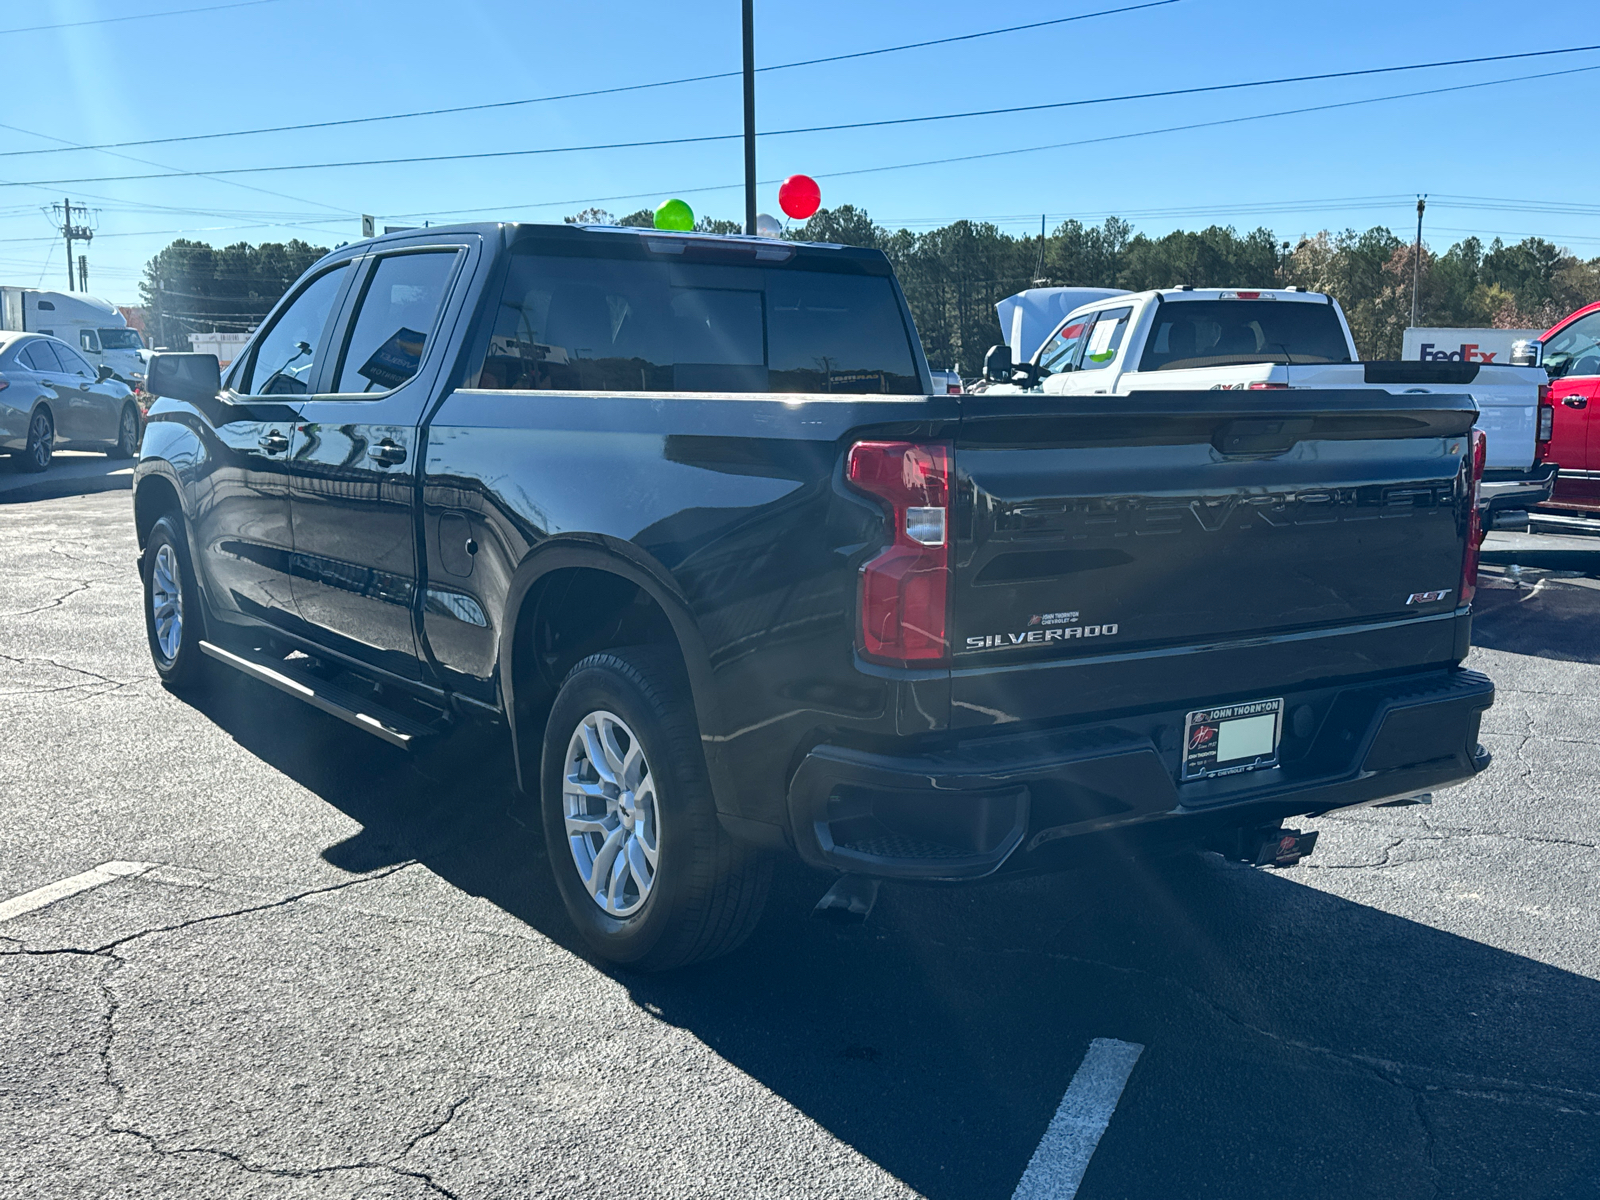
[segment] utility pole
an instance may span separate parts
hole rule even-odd
[[[87,255],[80,255],[78,259],[78,275],[79,285],[78,290],[84,292],[88,292],[88,278]]]
[[[745,183],[745,234],[755,236],[757,232],[755,100],[753,13],[753,0],[742,0],[743,44],[744,163]]]
[[[1041,222],[1039,240],[1039,255],[1035,273],[1035,277],[1032,281],[1032,286],[1037,287],[1045,286],[1046,281],[1043,272],[1045,253],[1045,236],[1046,214],[1041,214]]]
[[[68,291],[73,290],[74,278],[73,243],[77,241],[88,242],[92,240],[94,230],[87,224],[73,225],[74,207],[68,198],[64,198],[63,206],[56,210],[62,215],[61,231],[66,241],[66,262]],[[88,215],[88,209],[84,206],[77,206],[76,212],[86,219]],[[82,273],[86,279],[86,266]]]
[[[1419,196],[1417,203],[1417,229],[1413,260],[1413,289],[1410,326],[1417,327],[1419,316],[1420,265],[1422,246],[1422,226],[1426,194]]]

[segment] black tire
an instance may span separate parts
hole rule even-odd
[[[45,471],[50,465],[53,457],[54,432],[53,417],[47,408],[40,406],[35,411],[29,422],[27,441],[24,449],[17,457],[19,469],[25,472],[36,473]]]
[[[106,451],[108,457],[119,459],[134,458],[138,454],[141,436],[141,419],[137,406],[130,401],[125,405],[119,418],[118,435],[117,443]]]
[[[717,818],[688,684],[675,655],[654,647],[632,647],[590,655],[574,666],[563,683],[550,714],[543,746],[541,804],[549,860],[567,910],[586,942],[605,959],[642,971],[666,970],[727,954],[745,940],[757,924],[766,902],[772,871],[771,859],[730,839]],[[636,910],[619,916],[607,911],[586,888],[568,833],[564,789],[569,747],[585,720],[610,713],[636,738],[652,782],[657,859],[651,885]],[[621,818],[622,802],[605,800],[606,814]]]
[[[196,583],[181,519],[171,514],[157,519],[147,539],[142,564],[145,621],[152,660],[164,684],[177,691],[196,687],[204,679],[206,658],[198,645],[205,635],[202,603]],[[176,639],[167,640],[171,628],[160,623],[158,613],[170,606],[165,601],[174,582],[178,586]]]

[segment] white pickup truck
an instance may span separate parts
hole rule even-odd
[[[1304,388],[1325,389],[1378,388],[1397,393],[1470,393],[1480,409],[1478,425],[1488,436],[1488,459],[1482,493],[1488,510],[1486,528],[1527,528],[1528,508],[1548,499],[1558,467],[1543,460],[1554,423],[1543,368],[1466,362],[1361,362],[1342,309],[1330,296],[1298,290],[1205,289],[1181,287],[1113,296],[1078,308],[1065,317],[1027,362],[1014,365],[1008,345],[992,347],[985,362],[986,392],[1031,391],[1060,396],[1125,395],[1138,391]]]

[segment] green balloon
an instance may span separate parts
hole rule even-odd
[[[684,231],[692,231],[694,224],[694,215],[689,205],[680,199],[670,199],[665,201],[655,210],[654,227],[661,230]]]

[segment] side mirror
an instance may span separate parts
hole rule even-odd
[[[996,344],[987,351],[984,362],[984,378],[995,383],[1011,383],[1013,364],[1011,350],[1007,344]]]
[[[1535,339],[1513,341],[1510,359],[1510,364],[1514,366],[1543,366],[1543,346],[1542,341]]]
[[[213,399],[221,389],[219,359],[213,354],[177,353],[156,353],[150,358],[146,381],[146,391],[152,395],[194,403]]]
[[[104,364],[100,364],[97,369],[97,382],[105,382],[113,377],[115,373],[112,368]]]

